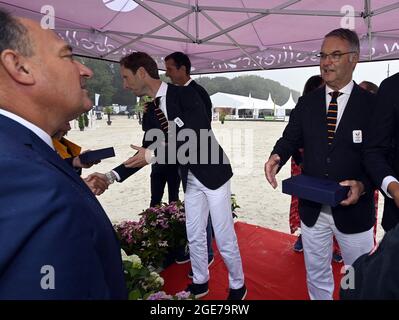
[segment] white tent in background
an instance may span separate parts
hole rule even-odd
[[[282,108],[286,110],[291,110],[295,108],[296,104],[294,101],[293,97],[292,96],[292,92],[290,92],[290,95],[287,101],[284,105],[278,107],[281,108]]]
[[[264,118],[263,114],[266,112],[270,115],[274,114],[273,113],[274,107],[272,103],[262,99],[253,98],[250,93],[248,97],[232,94],[219,92],[210,96],[213,106],[214,110],[218,108],[231,108],[235,118]]]

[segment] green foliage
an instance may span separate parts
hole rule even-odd
[[[144,109],[144,105],[152,101],[153,99],[151,97],[147,96],[144,96],[140,97],[139,101],[135,106],[134,110],[137,112],[139,112],[143,113]]]
[[[225,77],[216,77],[212,78],[206,77],[196,78],[196,81],[206,89],[209,95],[211,95],[217,92],[222,92],[246,96],[248,96],[250,92],[253,98],[266,99],[271,95],[273,101],[277,104],[282,105],[288,100],[291,90],[278,82],[255,75],[249,75],[247,76],[241,76],[230,79]],[[87,87],[91,99],[94,103],[94,93],[100,94],[99,105],[107,105],[114,104],[127,105],[130,110],[136,105],[136,98],[132,92],[123,88],[123,83],[120,74],[120,64],[86,58],[79,58],[77,59],[93,70],[94,76],[87,81]],[[292,91],[295,102],[300,95],[298,91]],[[171,82],[163,73],[160,77],[162,81]],[[136,112],[142,112],[139,106],[135,108]]]
[[[241,207],[237,204],[237,201],[235,197],[235,194],[231,194],[232,211],[235,215],[236,212],[236,208],[237,209]]]
[[[89,121],[87,113],[84,113],[83,116],[84,122],[84,126],[87,127],[89,126]]]
[[[113,108],[112,106],[108,106],[104,108],[103,107],[103,112],[107,114],[108,115],[112,114],[113,112]]]
[[[85,127],[84,115],[82,113],[80,116],[79,114],[78,121],[78,125],[81,131],[83,131]]]
[[[111,68],[111,63],[103,61],[93,59],[85,58],[78,58],[83,64],[89,68],[94,72],[94,76],[92,78],[87,80],[86,85],[89,95],[94,103],[94,94],[96,93],[100,94],[100,99],[99,104],[101,105],[112,104],[112,98],[116,90],[113,84],[113,80],[114,74]],[[120,77],[119,73],[117,77]]]
[[[187,240],[185,222],[185,216],[183,204],[180,202],[173,202],[168,205],[166,204],[148,209],[141,213],[141,217],[139,222],[131,221],[125,221],[118,225],[114,226],[122,248],[128,255],[137,254],[146,266],[150,265],[155,268],[161,267],[166,257],[169,252],[186,244]]]
[[[129,293],[129,300],[145,299],[151,294],[157,292],[163,287],[164,281],[156,272],[152,271],[146,266],[142,265],[141,260],[137,255],[133,255],[128,257],[126,255],[123,259],[123,266],[125,278],[127,289]]]

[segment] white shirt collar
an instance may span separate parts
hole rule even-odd
[[[0,114],[17,122],[33,132],[48,145],[55,151],[52,141],[51,137],[43,130],[37,126],[30,122],[15,114],[0,108]]]
[[[168,87],[167,83],[163,82],[161,82],[161,84],[156,94],[155,98],[160,97],[164,97],[166,96]]]
[[[350,95],[352,90],[354,86],[354,83],[352,79],[348,84],[339,90],[340,93],[346,94]],[[331,88],[327,85],[326,86],[326,94],[329,94],[331,92],[335,91],[335,90]]]
[[[185,86],[187,86],[194,80],[190,78],[184,85]]]

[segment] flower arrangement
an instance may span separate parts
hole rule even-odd
[[[179,248],[186,246],[187,242],[184,206],[182,202],[172,202],[172,203],[150,208],[142,212],[139,221],[126,221],[114,226],[116,232],[121,244],[125,277],[126,283],[129,293],[129,299],[168,300],[184,300],[193,298],[190,294],[184,291],[171,295],[166,294],[164,291],[160,291],[163,286],[164,281],[155,270],[163,266],[163,262],[167,260],[168,254]],[[235,210],[241,207],[237,204],[234,193],[231,197],[233,217],[235,215]]]
[[[158,274],[142,264],[141,259],[136,255],[128,256],[122,251],[124,273],[127,287],[129,294],[129,300],[147,299],[148,300],[181,300],[192,299],[192,295],[188,292],[183,291],[175,294],[177,295],[167,295],[164,291],[160,291],[164,284],[163,278]]]
[[[126,221],[114,226],[122,248],[128,255],[135,254],[139,256],[144,265],[148,266],[150,265],[154,268],[158,268],[162,266],[163,261],[169,252],[177,248],[185,245],[187,241],[186,232],[184,207],[181,202],[172,202],[172,203],[150,208],[142,212],[139,222],[130,221]]]
[[[129,300],[145,299],[148,296],[160,290],[163,286],[164,282],[163,278],[159,276],[156,272],[150,271],[147,267],[143,266],[140,258],[136,255],[126,256],[126,254],[123,258],[123,263],[125,278],[126,283],[129,294]]]
[[[192,294],[189,292],[183,291],[179,292],[174,295],[169,295],[164,292],[164,291],[160,291],[149,295],[146,299],[149,300],[191,300],[194,298]]]

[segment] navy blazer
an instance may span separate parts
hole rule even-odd
[[[345,180],[357,180],[363,182],[366,192],[355,205],[333,207],[332,212],[336,227],[342,232],[348,234],[362,232],[368,230],[374,225],[375,219],[374,196],[374,189],[368,177],[362,164],[362,153],[364,141],[368,134],[371,113],[375,104],[375,96],[354,84],[354,86],[336,132],[332,145],[328,146],[326,114],[325,86],[314,91],[300,98],[292,113],[288,124],[283,133],[282,137],[277,142],[272,152],[278,154],[281,158],[281,166],[285,164],[293,153],[300,148],[304,148],[303,173],[314,177],[325,178],[338,182]],[[321,204],[306,200],[300,199],[299,212],[301,220],[310,227],[316,223],[321,209]],[[353,136],[355,130],[362,130],[363,143],[354,143]]]
[[[188,87],[189,86],[192,87],[198,94],[200,96],[205,107],[206,112],[210,122],[211,120],[212,122],[212,103],[208,93],[207,92],[203,87],[193,80],[189,83]]]
[[[371,118],[370,134],[365,144],[364,164],[366,168],[377,188],[380,188],[383,180],[387,176],[393,176],[399,179],[399,100],[398,90],[399,86],[399,72],[383,81],[380,86],[377,96],[377,105]],[[392,198],[385,197],[384,202],[384,211],[382,221],[382,226],[386,232],[396,226],[399,222],[399,210]]]
[[[2,175],[0,190],[0,299],[127,299],[127,292],[122,267],[119,243],[109,219],[94,195],[72,168],[55,153],[51,148],[29,129],[6,117],[0,115],[0,171]],[[54,289],[46,289],[46,276],[52,276],[54,270]]]
[[[183,188],[186,189],[188,171],[189,169],[201,183],[208,188],[214,190],[220,187],[230,179],[233,174],[229,160],[221,147],[218,143],[211,129],[208,112],[200,96],[192,86],[176,86],[169,83],[166,98],[166,104],[168,120],[173,123],[179,118],[183,123],[182,127],[176,126],[176,134],[185,129],[190,129],[194,131],[196,137],[195,141],[191,141],[195,147],[191,150],[194,161],[187,163],[178,163],[183,184]],[[153,111],[153,104],[150,104],[146,114],[143,120],[143,127],[146,132],[143,139],[143,146],[147,147],[154,141],[146,138],[148,130],[155,128],[160,129],[160,125]],[[123,164],[113,169],[120,175],[121,182],[141,168],[126,168]],[[201,130],[209,132],[209,137],[204,145],[201,146],[200,134]],[[205,148],[207,148],[207,154],[206,161],[201,161],[200,156]],[[181,141],[177,141],[176,149],[187,143],[188,139]],[[216,150],[216,156],[213,160],[211,157]],[[171,142],[168,142],[169,147]]]

